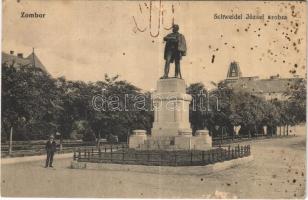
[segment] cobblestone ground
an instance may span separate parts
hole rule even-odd
[[[19,197],[114,197],[122,198],[124,197],[139,198],[304,198],[305,194],[305,180],[306,172],[305,168],[306,148],[305,128],[299,128],[296,133],[297,137],[288,138],[272,139],[249,142],[252,147],[252,153],[254,157],[254,161],[244,164],[240,166],[208,175],[164,175],[126,171],[81,170],[69,168],[71,159],[55,159],[55,169],[45,169],[43,161],[36,161],[32,162],[2,165],[1,190],[2,196]],[[174,170],[180,170],[179,167]]]

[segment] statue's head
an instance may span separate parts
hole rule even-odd
[[[179,25],[175,24],[172,26],[173,33],[174,32],[175,33],[179,31]]]

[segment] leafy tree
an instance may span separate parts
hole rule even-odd
[[[103,92],[102,96],[107,99],[106,100],[104,109],[97,111],[92,108],[93,114],[91,120],[91,125],[94,131],[102,137],[106,138],[110,134],[118,136],[120,141],[126,141],[128,136],[132,131],[134,129],[144,129],[150,132],[151,125],[153,118],[153,114],[150,107],[150,97],[149,93],[142,93],[140,89],[131,84],[127,82],[122,80],[118,80],[119,76],[111,77],[106,75],[104,83],[100,82],[93,85],[97,87],[96,88],[97,94],[101,94],[101,90]],[[140,107],[136,106],[136,101],[143,100],[145,108],[141,106],[143,105],[141,102]]]
[[[257,134],[263,133],[263,126],[268,126],[271,134],[276,134],[276,127],[279,123],[280,112],[278,108],[271,102],[266,101],[264,98],[251,94],[243,90],[235,89],[230,88],[226,83],[222,82],[218,84],[216,89],[210,92],[210,97],[215,96],[218,100],[218,109],[216,109],[217,105],[213,98],[210,98],[210,102],[209,104],[211,111],[205,115],[199,111],[196,113],[191,114],[191,122],[199,124],[205,123],[208,128],[213,134],[215,136],[222,135],[223,129],[230,135],[234,135],[233,126],[241,125],[240,134],[249,135],[253,136]],[[188,91],[199,91],[203,89],[203,85],[198,83],[190,86]]]
[[[306,79],[299,79],[290,85],[290,89],[284,94],[288,96],[287,106],[286,107],[288,108],[287,111],[289,114],[289,124],[294,124],[301,123],[306,121],[306,94],[307,88]]]
[[[207,96],[207,91],[202,83],[192,83],[187,89],[187,93],[191,95],[192,97],[192,101],[190,104],[189,116],[191,124],[193,131],[194,132],[199,129],[204,129],[206,126],[207,116],[208,112],[207,107],[207,101],[206,94]]]
[[[29,66],[14,67],[2,63],[2,115],[1,138],[4,142],[7,138],[12,127],[14,134],[14,140],[46,139],[51,133],[60,132],[62,138],[72,138],[92,141],[96,138],[106,138],[110,135],[117,136],[120,141],[125,141],[133,129],[145,129],[150,134],[153,118],[153,114],[150,93],[139,88],[124,80],[120,80],[118,76],[111,77],[105,74],[105,80],[93,82],[73,81],[67,80],[63,77],[53,78],[40,69]],[[268,127],[270,134],[276,134],[276,126],[287,126],[305,122],[306,118],[306,80],[300,79],[290,86],[290,90],[285,94],[289,98],[283,101],[275,100],[269,101],[244,91],[231,89],[225,82],[218,83],[213,91],[207,91],[202,83],[191,84],[187,89],[187,93],[192,95],[193,101],[190,105],[190,120],[193,131],[207,127],[212,135],[217,136],[225,130],[229,135],[233,135],[233,126],[241,125],[241,133],[253,135],[262,132],[264,126]],[[104,109],[94,109],[93,98],[98,95],[103,98],[102,104]]]
[[[2,131],[4,135],[8,135],[9,129],[14,126],[14,139],[16,140],[21,139],[44,138],[55,131],[53,124],[55,117],[55,109],[52,104],[53,101],[56,101],[56,97],[54,80],[47,74],[40,69],[27,66],[23,66],[16,68],[2,63]]]

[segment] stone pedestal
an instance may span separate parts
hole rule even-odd
[[[212,139],[210,135],[208,130],[197,130],[195,135],[196,136],[192,137],[192,141],[191,143],[192,149],[201,150],[207,150],[211,148],[212,148]]]
[[[129,137],[129,148],[140,148],[140,146],[144,144],[147,139],[146,131],[144,130],[133,130],[133,134]]]
[[[176,137],[175,138],[175,149],[184,150],[188,150],[192,149],[199,150],[207,150],[212,148],[212,139],[209,135],[209,134],[208,130],[197,130],[195,136],[191,136],[183,134]]]
[[[189,120],[189,105],[192,99],[190,95],[186,93],[186,87],[184,79],[174,78],[169,78],[167,79],[160,79],[157,83],[157,91],[152,94],[152,98],[154,109],[154,121],[151,136],[147,136],[145,130],[135,130],[130,138],[129,144],[129,148],[132,148],[142,150],[189,150],[193,149],[200,150],[206,150],[212,148],[212,141],[207,130],[199,130],[196,132],[196,136],[192,136],[192,132]]]
[[[167,79],[162,79],[158,80],[157,85],[157,91],[152,94],[152,98],[154,109],[154,121],[152,131],[152,137],[169,136],[178,136],[179,132],[184,132],[191,135],[192,132],[189,121],[189,105],[192,99],[190,95],[186,94],[186,85],[184,79],[174,78],[169,78]]]
[[[188,150],[192,149],[192,136],[176,136],[175,139],[175,149],[180,150]]]

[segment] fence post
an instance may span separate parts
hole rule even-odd
[[[73,160],[76,160],[76,147],[74,150]]]
[[[213,163],[214,163],[218,162],[220,158],[219,157],[219,150],[221,149],[215,149],[213,152]]]
[[[107,151],[106,146],[104,149],[104,150],[106,154],[106,149]]]
[[[238,146],[238,156],[240,159],[241,155],[241,148],[242,147]]]
[[[246,154],[246,145],[244,145],[243,150],[243,155],[245,158]]]
[[[214,162],[218,162],[220,158],[219,157],[219,150],[221,149],[216,149],[218,150],[215,150],[214,154],[215,152],[216,156],[215,154],[216,158],[215,157],[216,161]]]
[[[238,150],[237,154],[237,158],[240,157],[240,145],[238,143],[237,152]]]
[[[193,154],[191,150],[190,157],[190,162],[192,166],[193,158]]]
[[[220,153],[221,157],[221,161],[224,161],[225,157],[224,154],[225,156],[225,149],[221,149]]]
[[[211,150],[209,150],[207,151],[208,157],[208,163],[211,163]]]
[[[204,164],[204,151],[202,151],[202,164]]]
[[[220,146],[222,144],[223,140],[223,131],[221,135]]]
[[[94,151],[94,150],[92,146],[91,153],[92,158],[93,157]]]
[[[100,145],[98,150],[99,154],[99,158],[101,158],[101,150]]]
[[[124,150],[122,153],[122,163],[124,163]]]
[[[230,158],[231,154],[230,149],[231,148],[229,144],[228,149],[228,160],[232,159]]]
[[[240,147],[239,145],[237,150],[238,152],[238,159],[241,155],[240,152],[241,154]]]
[[[110,156],[110,160],[112,163],[112,157],[113,153],[111,149]]]
[[[175,152],[175,166],[177,166],[177,156]]]
[[[82,158],[81,157],[81,150],[82,149],[78,148],[78,159]]]
[[[231,150],[231,156],[233,160],[235,157],[236,151],[235,153],[236,146],[234,146]]]
[[[218,149],[214,151],[214,159],[215,157],[214,163],[218,161],[219,161],[219,154],[218,150],[220,149]]]
[[[160,164],[162,164],[162,155],[164,154],[160,153]]]
[[[111,152],[113,152],[113,146],[111,144]]]

